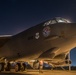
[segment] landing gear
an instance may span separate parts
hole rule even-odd
[[[3,71],[4,71],[4,63],[0,63],[0,72]]]
[[[3,71],[10,71],[11,67],[10,68],[10,63],[4,64],[6,63],[0,63],[0,72]]]
[[[24,62],[14,62],[16,61],[8,62],[5,58],[5,61],[1,62],[0,63],[0,72],[3,71],[9,71],[13,69],[15,72],[22,71],[24,71],[27,67],[26,63]]]
[[[66,61],[64,62],[68,65],[68,69],[70,72],[71,68],[71,65],[72,61],[70,59],[70,51],[67,55]]]
[[[42,68],[43,70],[43,65],[40,65],[39,68],[39,73],[43,73]]]
[[[39,64],[39,72],[42,73],[43,73],[42,68],[43,70],[43,61],[40,61]]]
[[[4,65],[4,70],[6,71],[10,71],[11,67],[11,64],[9,62]]]
[[[33,65],[33,69],[39,69],[39,61],[38,60],[34,62]]]
[[[25,63],[21,64],[21,71],[23,71],[28,67],[24,64]]]
[[[16,72],[20,71],[24,71],[26,67],[27,66],[23,63],[17,63],[15,66],[15,70]]]
[[[20,70],[20,64],[18,62],[15,66],[15,72],[21,71]]]
[[[70,53],[69,51],[68,57],[68,61],[70,61],[69,64],[69,72],[71,70],[71,66],[70,63],[71,65],[70,57]]]
[[[33,69],[37,70],[36,69],[38,70],[39,68],[39,73],[44,73],[42,72],[43,66],[43,61],[39,61],[37,60],[33,62]]]

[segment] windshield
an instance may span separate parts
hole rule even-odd
[[[70,21],[66,19],[59,17],[57,17],[56,20],[58,23],[70,23]]]
[[[44,26],[50,25],[50,24],[63,23],[72,23],[68,20],[60,17],[55,17],[57,18],[54,18],[44,23]]]

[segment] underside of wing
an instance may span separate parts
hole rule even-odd
[[[45,61],[43,62],[48,62],[49,63],[53,66],[62,66],[71,64],[71,61],[68,56],[68,52],[63,53],[59,54],[56,54],[56,51],[57,53],[60,48],[55,47],[55,48],[50,49],[46,51],[39,56],[39,59]]]
[[[41,59],[52,59],[56,56],[55,55],[60,48],[56,47],[52,48],[42,53],[39,57]]]

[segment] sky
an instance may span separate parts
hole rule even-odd
[[[42,22],[50,19],[56,17],[62,17],[67,19],[71,21],[72,22],[76,22],[76,0],[0,0],[0,35],[14,35],[27,29],[38,24]],[[74,55],[70,57],[72,58],[74,62],[73,64],[75,64],[76,62],[76,60],[73,58],[76,57],[76,49],[72,49],[74,50],[70,53]]]
[[[18,33],[26,29],[28,29],[28,28],[38,24],[46,20],[56,17],[61,17],[66,18],[73,22],[76,22],[76,0],[0,0],[0,34],[9,34],[13,35]]]

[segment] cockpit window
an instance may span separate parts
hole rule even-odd
[[[68,20],[60,17],[55,17],[57,18],[54,18],[44,23],[44,26],[47,26],[51,24],[62,23],[72,23]]]
[[[51,23],[52,24],[58,23],[55,21],[57,20],[52,20]]]
[[[66,19],[58,17],[57,19],[56,17],[57,22],[60,23],[70,23],[70,21]]]
[[[49,21],[44,23],[44,26],[48,26],[48,25],[57,23],[56,20],[49,20]]]

